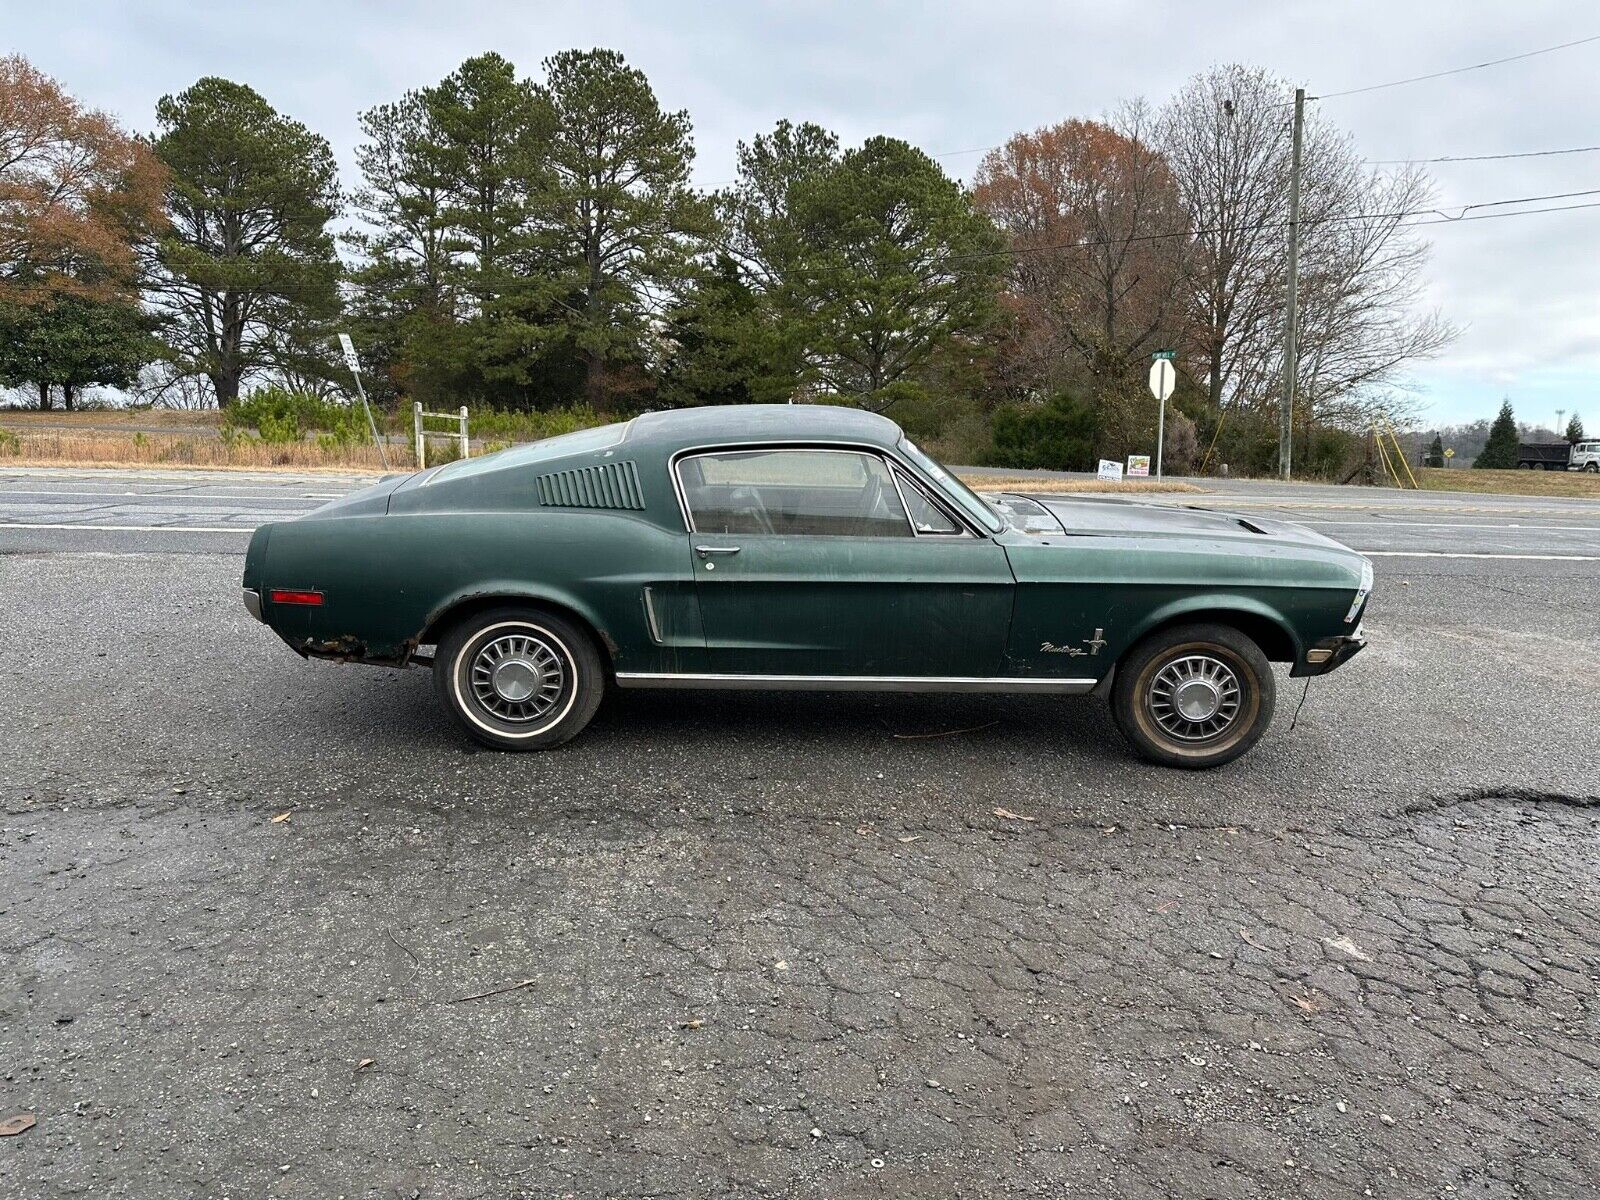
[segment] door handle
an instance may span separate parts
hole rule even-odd
[[[740,552],[740,547],[714,546],[701,545],[694,548],[696,552],[703,560],[715,555],[732,555]]]

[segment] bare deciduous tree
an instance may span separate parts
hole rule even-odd
[[[1212,405],[1276,406],[1280,397],[1287,252],[1287,198],[1291,159],[1291,88],[1262,70],[1226,64],[1196,77],[1161,111],[1160,142],[1181,189],[1195,231],[1182,281],[1189,362],[1206,383]],[[1414,166],[1389,174],[1368,170],[1343,134],[1313,109],[1306,119],[1301,190],[1301,294],[1297,393],[1302,419],[1361,428],[1379,414],[1393,415],[1407,408],[1403,371],[1408,364],[1437,352],[1455,333],[1438,315],[1417,311],[1428,247],[1407,232],[1408,220],[1431,205],[1431,181]]]
[[[1438,353],[1456,333],[1437,313],[1420,308],[1429,246],[1406,230],[1410,222],[1433,205],[1432,180],[1414,165],[1387,174],[1367,169],[1345,139],[1329,136],[1320,150],[1305,193],[1310,204],[1303,230],[1296,393],[1297,417],[1304,428],[1319,423],[1363,432],[1379,420],[1402,421],[1414,413],[1419,403],[1402,376],[1408,365]]]

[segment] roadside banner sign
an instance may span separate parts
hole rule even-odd
[[[1099,459],[1098,479],[1105,481],[1121,481],[1123,477],[1123,465],[1119,461]]]
[[[340,332],[337,336],[340,344],[344,360],[353,374],[360,375],[360,363],[352,341],[347,333]]]
[[[1150,473],[1151,455],[1130,455],[1127,460],[1127,466],[1126,473],[1128,477],[1148,477]]]

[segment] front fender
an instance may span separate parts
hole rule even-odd
[[[1283,637],[1289,650],[1288,661],[1298,662],[1302,656],[1304,647],[1292,624],[1283,613],[1256,598],[1232,593],[1201,593],[1176,599],[1149,612],[1129,630],[1126,645],[1131,647],[1157,628],[1185,619],[1218,619],[1226,621],[1229,616],[1243,616],[1252,622],[1265,621]]]

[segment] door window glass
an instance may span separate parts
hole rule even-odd
[[[677,470],[695,530],[700,533],[875,537],[909,537],[913,534],[887,465],[877,456],[851,451],[803,450],[726,451],[682,459]]]
[[[922,492],[918,486],[901,471],[896,469],[895,473],[914,530],[919,535],[961,535],[964,531],[928,497]]]

